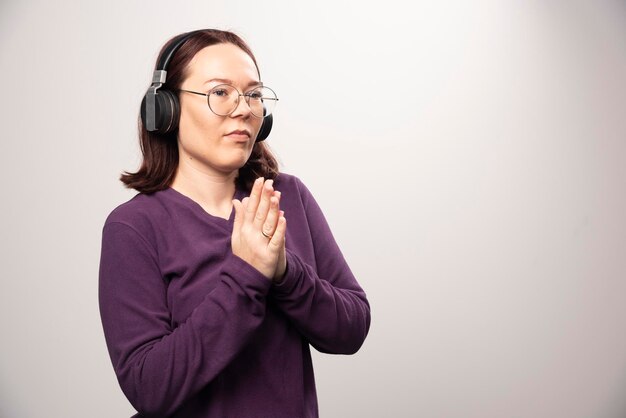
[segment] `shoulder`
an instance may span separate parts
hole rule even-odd
[[[301,182],[299,178],[292,174],[286,173],[281,171],[275,179],[274,183],[276,187],[281,187],[287,189],[292,189],[297,188],[297,184]]]
[[[132,198],[113,209],[107,217],[104,224],[104,228],[113,224],[123,224],[145,237],[153,236],[155,224],[166,221],[169,216],[164,198],[164,190],[150,194],[138,193]]]
[[[293,204],[300,206],[308,214],[311,210],[318,211],[319,207],[314,195],[301,179],[294,175],[281,172],[275,180],[274,184],[276,189],[280,191],[283,195],[281,198],[281,208],[287,199]]]
[[[294,175],[282,172],[280,172],[274,183],[276,189],[284,193],[296,194],[300,196],[302,200],[307,200],[311,195],[309,190],[302,181],[301,179]]]

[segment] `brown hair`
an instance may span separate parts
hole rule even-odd
[[[139,132],[140,146],[143,157],[142,163],[138,171],[134,173],[125,171],[120,177],[125,186],[147,194],[166,189],[172,182],[178,166],[179,158],[177,139],[178,129],[168,134],[158,134],[147,131],[139,116]],[[180,88],[186,76],[186,70],[189,63],[196,54],[205,47],[222,43],[231,43],[243,50],[251,57],[260,75],[255,57],[247,44],[237,35],[231,32],[213,29],[206,29],[192,34],[178,49],[167,66],[167,79],[162,88],[172,91]],[[263,142],[257,142],[254,146],[250,157],[243,167],[239,168],[239,174],[235,181],[238,187],[250,190],[254,181],[258,177],[262,177],[275,179],[278,174],[278,164],[267,145]],[[162,55],[178,36],[174,36],[166,43],[161,50],[157,59],[157,64]]]

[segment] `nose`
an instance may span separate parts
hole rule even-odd
[[[245,98],[242,94],[239,94],[239,100],[235,109],[231,114],[230,116],[235,117],[241,115],[245,117],[248,117],[252,114],[251,109]]]

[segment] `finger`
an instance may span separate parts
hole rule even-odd
[[[260,200],[255,216],[255,224],[260,228],[263,223],[267,217],[270,206],[270,199],[274,192],[273,187],[273,180],[269,179],[264,183]]]
[[[277,227],[269,243],[269,247],[274,251],[278,251],[282,249],[285,241],[286,225],[286,218],[281,216],[278,221]]]
[[[264,179],[263,177],[260,177],[255,180],[246,207],[244,222],[251,222],[257,209],[259,203],[263,185]]]
[[[263,231],[265,235],[273,235],[276,228],[279,217],[279,198],[275,195],[280,192],[274,192],[274,196],[271,197],[270,202],[270,208],[266,219],[263,225],[262,231]]]

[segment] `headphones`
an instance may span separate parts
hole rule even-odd
[[[204,30],[196,30],[179,35],[163,53],[160,58],[153,74],[152,83],[144,97],[141,104],[141,119],[143,124],[147,131],[159,134],[165,134],[170,133],[177,129],[180,117],[180,104],[176,93],[162,87],[166,81],[167,71],[167,67],[173,56],[180,47],[193,35]],[[262,124],[256,139],[256,143],[265,140],[268,136],[271,130],[273,122],[273,115],[264,116]]]

